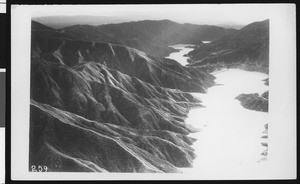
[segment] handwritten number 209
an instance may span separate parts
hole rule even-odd
[[[34,172],[47,172],[48,169],[47,166],[43,166],[39,165],[35,166],[37,165],[32,165],[31,167],[31,171]]]

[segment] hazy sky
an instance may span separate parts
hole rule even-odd
[[[152,20],[169,19],[181,23],[210,24],[236,24],[245,25],[255,21],[260,21],[269,18],[267,12],[269,6],[261,4],[242,4],[185,4],[177,5],[171,4],[173,5],[92,5],[41,5],[32,6],[33,17],[40,16],[69,15],[82,15],[105,16],[117,17],[128,20],[143,20],[148,19]]]

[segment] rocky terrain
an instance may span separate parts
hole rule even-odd
[[[235,67],[241,68],[246,70],[257,71],[268,73],[269,59],[269,19],[261,22],[255,22],[248,25],[237,31],[227,35],[215,40],[208,44],[203,44],[199,46],[188,54],[189,58],[190,66],[195,66],[216,65],[220,64],[225,65],[231,67],[232,64]]]
[[[205,92],[208,87],[214,85],[214,77],[195,68],[184,67],[175,61],[168,59],[161,59],[130,47],[118,44],[98,42],[91,42],[77,39],[73,36],[55,29],[50,28],[36,22],[32,22],[31,72],[30,133],[30,152],[29,165],[46,165],[49,171],[80,172],[180,172],[177,167],[191,167],[195,155],[191,146],[195,140],[186,135],[197,130],[183,123],[190,108],[201,106],[201,101],[186,92]]]

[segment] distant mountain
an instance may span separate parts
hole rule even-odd
[[[84,16],[80,15],[82,16],[51,16],[39,17],[33,18],[33,20],[43,24],[52,28],[59,29],[66,27],[77,25],[90,25],[97,26],[102,24],[128,22],[130,21],[125,19],[115,17],[101,16]]]
[[[260,67],[268,69],[269,63],[269,19],[264,21],[252,23],[244,27],[236,32],[229,35],[226,35],[208,44],[201,45],[197,48],[189,53],[187,55],[191,57],[189,66],[202,66],[207,64],[224,63],[232,64],[233,63],[249,63],[261,66]]]
[[[34,21],[32,21],[31,28],[32,31],[55,31],[55,29],[50,27],[38,22]]]
[[[245,25],[238,24],[234,23],[228,23],[226,24],[214,24],[215,26],[222,27],[228,29],[234,29],[238,30],[244,27]]]
[[[214,84],[214,77],[195,68],[184,67],[175,61],[168,59],[164,60],[127,46],[117,44],[85,41],[61,31],[43,25],[33,21],[32,26],[31,51],[30,122],[30,144],[29,165],[46,165],[50,172],[159,172],[180,172],[178,168],[183,167],[191,167],[195,155],[191,146],[195,140],[186,135],[197,130],[183,123],[190,108],[201,106],[201,101],[187,92],[205,92],[205,89]]]
[[[151,21],[153,20],[143,20],[145,21],[130,22],[115,24],[110,24],[97,26],[85,25],[79,25],[63,28],[62,31],[79,39],[95,42],[107,42],[116,43],[135,48],[155,56],[164,57],[168,55],[175,50],[169,47],[169,45],[180,44],[198,44],[202,42],[200,41],[214,40],[226,35],[230,34],[236,31],[235,29],[225,29],[220,27],[205,25],[185,24],[181,24],[167,20]]]

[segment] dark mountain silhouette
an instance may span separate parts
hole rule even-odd
[[[205,25],[185,24],[181,24],[167,20],[161,20],[157,21],[151,20],[143,20],[145,21],[129,22],[117,24],[110,24],[97,26],[85,25],[76,25],[62,29],[64,32],[76,37],[76,38],[88,41],[107,42],[116,43],[132,47],[145,52],[150,53],[155,56],[164,57],[169,55],[174,49],[167,47],[170,45],[187,43],[185,44],[197,44],[204,40],[213,40],[236,31],[235,29],[225,29],[220,27]]]
[[[197,48],[189,53],[187,54],[190,58],[190,66],[202,66],[208,64],[214,64],[222,62],[226,64],[239,63],[246,63],[252,65],[256,65],[260,68],[268,69],[269,63],[269,20],[264,20],[266,21],[252,23],[246,26],[234,33],[227,35],[208,44],[201,45]]]
[[[35,21],[30,22],[32,23],[31,26],[32,31],[55,31],[56,29],[50,27]]]
[[[190,167],[195,156],[190,145],[196,140],[186,135],[197,130],[183,123],[190,108],[201,106],[201,101],[188,93],[192,91],[205,92],[205,89],[214,84],[212,75],[202,72],[195,68],[182,66],[174,60],[167,59],[163,60],[127,46],[109,43],[84,41],[59,30],[53,29],[36,22],[32,22],[31,61],[30,144],[30,152],[29,165],[46,165],[49,171],[82,172],[180,172],[177,167]]]
[[[36,17],[32,19],[44,25],[51,27],[55,29],[60,29],[66,27],[77,25],[82,25],[84,24],[96,26],[104,24],[113,23],[129,22],[128,21],[128,20],[120,18],[115,17],[103,16],[89,16],[85,15],[85,16],[80,15],[78,16],[52,16]]]

